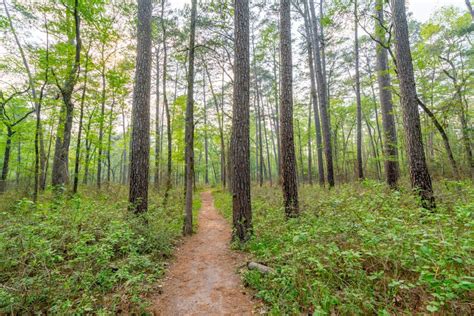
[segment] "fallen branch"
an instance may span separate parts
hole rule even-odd
[[[262,264],[254,262],[248,262],[247,266],[249,270],[256,270],[263,274],[266,274],[274,272],[274,269],[271,268]]]

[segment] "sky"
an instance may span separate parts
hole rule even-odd
[[[454,5],[461,8],[465,9],[465,0],[406,0],[408,4],[409,11],[413,13],[415,18],[419,21],[424,22],[428,20],[432,13],[438,9],[443,6],[450,5]],[[181,7],[186,3],[190,3],[191,0],[170,0],[172,6],[176,8]]]

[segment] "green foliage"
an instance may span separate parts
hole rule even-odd
[[[156,282],[163,274],[166,263],[172,253],[174,243],[181,234],[183,195],[181,191],[171,191],[167,208],[162,207],[162,197],[155,194],[151,197],[149,213],[142,217],[137,217],[127,212],[126,187],[117,187],[98,193],[91,190],[69,199],[57,200],[45,196],[36,206],[27,199],[16,200],[2,195],[0,218],[0,313],[21,313],[84,314],[91,313],[106,314],[124,311],[137,313],[146,307],[144,295],[152,291]],[[199,208],[199,202],[195,201],[195,208]]]
[[[255,236],[245,247],[257,260],[275,269],[275,273],[264,276],[252,270],[245,274],[245,280],[269,306],[271,314],[297,314],[311,312],[317,315],[336,314],[394,314],[440,312],[446,314],[468,314],[470,298],[474,285],[472,274],[473,231],[474,189],[470,182],[437,182],[439,207],[434,213],[428,213],[419,207],[410,191],[400,191],[390,192],[383,184],[367,181],[360,184],[344,185],[331,190],[313,187],[303,187],[300,192],[302,215],[299,219],[285,220],[280,193],[277,188],[254,188],[253,203]],[[223,211],[227,218],[231,218],[231,198],[227,193],[215,192],[216,206]]]

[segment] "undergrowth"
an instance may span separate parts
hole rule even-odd
[[[100,192],[84,188],[84,192],[73,197],[54,198],[46,193],[36,206],[28,199],[16,200],[14,194],[2,196],[0,202],[0,314],[31,314],[35,313],[60,314],[89,314],[142,313],[146,307],[146,295],[154,290],[157,280],[163,275],[166,263],[172,254],[174,244],[178,240],[182,230],[183,196],[182,191],[171,191],[167,208],[162,208],[162,194],[151,193],[149,213],[138,217],[127,212],[127,187],[114,186]],[[195,209],[199,208],[200,201],[196,198]]]
[[[246,282],[267,305],[270,315],[312,313],[316,315],[354,315],[423,314],[433,312],[456,315],[472,315],[474,282],[473,272],[474,228],[474,190],[472,183],[447,181],[436,182],[437,208],[433,213],[420,208],[411,191],[390,191],[384,184],[368,181],[359,184],[342,185],[330,190],[313,186],[300,188],[300,206],[302,213],[298,219],[285,220],[280,189],[274,187],[252,188],[253,220],[255,235],[244,247],[258,261],[275,269],[274,273],[263,275],[256,271],[247,271],[244,276]],[[216,207],[231,221],[231,196],[226,192],[214,191]]]

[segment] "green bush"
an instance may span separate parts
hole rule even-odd
[[[342,185],[330,190],[313,186],[300,188],[301,218],[285,220],[279,188],[254,188],[252,197],[255,235],[243,248],[252,254],[255,260],[275,268],[275,273],[264,275],[249,270],[245,275],[246,283],[256,290],[256,295],[267,303],[271,314],[298,314],[302,312],[312,312],[317,315],[335,314],[389,314],[439,312],[447,314],[469,314],[474,284],[472,273],[473,263],[474,190],[471,183],[453,182],[436,182],[438,208],[433,213],[420,208],[410,191],[390,191],[381,183],[366,181],[360,184]],[[231,197],[226,193],[215,191],[216,206],[221,209],[227,218],[231,218]]]
[[[182,192],[172,191],[166,209],[162,207],[162,198],[156,194],[151,195],[149,213],[138,217],[127,212],[127,189],[123,187],[114,187],[99,193],[90,190],[71,198],[55,199],[46,196],[35,206],[31,201],[24,199],[16,201],[6,198],[0,211],[0,313],[30,313],[79,314],[91,313],[100,314],[116,313],[121,311],[136,312],[143,310],[146,305],[144,296],[152,290],[157,281],[163,274],[166,263],[172,253],[174,244],[181,234],[183,196]]]

